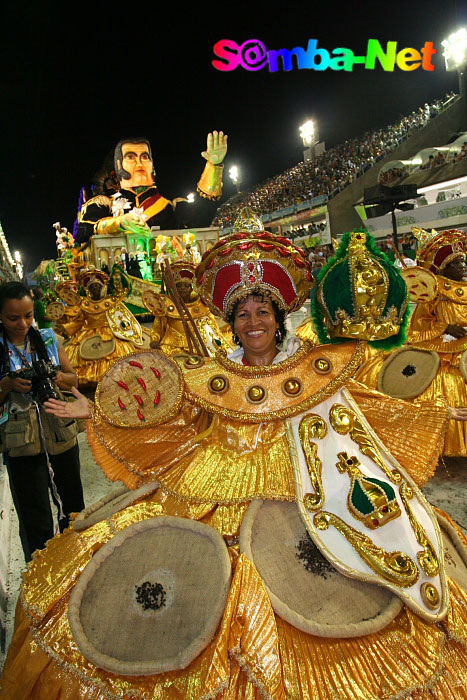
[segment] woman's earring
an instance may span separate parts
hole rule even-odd
[[[234,334],[233,336],[233,340],[236,345],[240,345],[240,340],[237,334]]]
[[[282,339],[282,334],[278,328],[275,333],[276,343],[278,344],[282,343],[283,337]]]

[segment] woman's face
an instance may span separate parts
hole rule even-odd
[[[245,301],[240,302],[237,308],[234,321],[234,332],[237,334],[246,354],[250,353],[257,354],[267,353],[276,348],[276,330],[280,327],[275,317],[274,309],[270,300],[265,298],[249,296]]]
[[[4,303],[0,315],[3,324],[9,339],[13,342],[20,341],[24,341],[31,326],[34,320],[34,305],[31,296],[25,296],[20,299],[7,299]]]

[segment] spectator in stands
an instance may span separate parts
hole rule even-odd
[[[233,225],[240,209],[245,206],[264,213],[277,211],[283,208],[301,203],[322,195],[329,198],[335,195],[396,147],[416,130],[422,128],[428,119],[436,116],[443,107],[445,100],[436,100],[431,104],[400,118],[395,124],[367,132],[359,139],[350,139],[318,156],[311,161],[301,162],[284,172],[267,180],[253,189],[245,192],[239,198],[237,194],[218,208],[212,224],[224,228]],[[388,176],[392,182],[406,174],[397,169]]]

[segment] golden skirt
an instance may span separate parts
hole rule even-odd
[[[254,566],[244,554],[239,555],[234,541],[247,505],[218,506],[198,504],[191,506],[159,491],[82,532],[75,532],[72,527],[49,542],[47,548],[36,553],[26,573],[17,612],[16,627],[2,677],[1,700],[164,700],[265,700],[386,700],[409,697],[413,700],[459,700],[467,697],[467,594],[454,582],[450,581],[451,601],[448,616],[440,624],[427,624],[405,607],[383,631],[358,638],[346,639],[318,638],[300,631],[275,615],[262,581]],[[217,528],[232,545],[229,549],[234,569],[232,584],[222,620],[214,638],[199,656],[184,670],[143,677],[118,676],[96,667],[81,654],[72,636],[67,617],[68,603],[74,584],[95,552],[117,532],[136,522],[163,514],[174,514],[198,519]]]

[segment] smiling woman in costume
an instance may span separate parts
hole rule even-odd
[[[329,342],[324,346],[279,349],[282,316],[300,307],[312,286],[311,270],[302,252],[288,240],[260,230],[239,232],[224,239],[205,254],[197,270],[197,287],[211,311],[232,321],[242,347],[230,356],[169,358],[157,353],[140,353],[115,363],[99,385],[94,408],[80,397],[73,412],[90,417],[89,437],[96,459],[111,479],[122,479],[130,490],[78,516],[71,528],[35,557],[25,575],[15,634],[4,670],[2,700],[17,698],[58,700],[66,690],[69,700],[139,697],[149,700],[190,699],[386,700],[410,695],[417,700],[467,698],[467,541],[448,518],[433,511],[419,490],[436,465],[443,430],[452,412],[445,404],[412,405],[368,389],[351,379],[362,358],[365,342],[381,342],[401,331],[407,303],[405,285],[368,246],[365,233],[348,235],[320,279],[315,316]],[[70,416],[71,408],[51,400],[50,411]]]
[[[441,232],[412,229],[419,240],[419,248],[417,252],[417,266],[405,270],[404,276],[410,289],[413,301],[417,302],[407,333],[407,347],[392,354],[382,353],[368,360],[358,372],[355,379],[371,387],[377,388],[391,395],[409,400],[428,401],[444,398],[451,406],[467,406],[467,271],[465,260],[467,241],[465,232],[458,230],[449,230]],[[441,454],[454,457],[467,456],[467,429],[465,423],[450,420]]]

